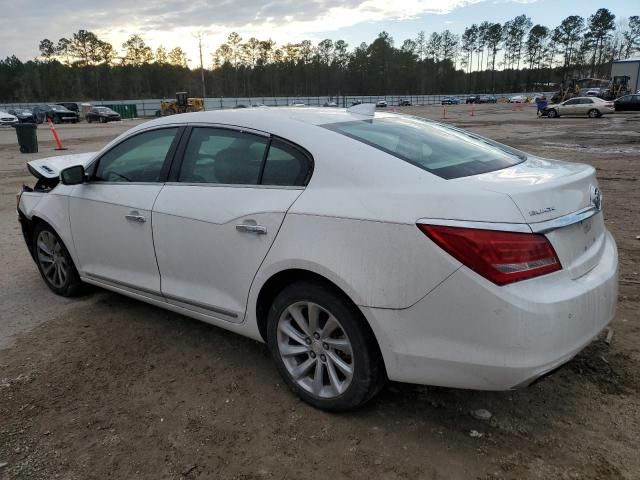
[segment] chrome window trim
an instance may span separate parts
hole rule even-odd
[[[270,133],[264,131],[242,126],[224,123],[214,123],[208,122],[199,121],[195,122],[190,122],[182,124],[182,126],[187,126],[195,128],[202,127],[217,128],[235,131],[252,134],[267,138],[271,137]]]
[[[465,220],[421,218],[415,223],[422,224],[458,227],[501,231],[505,231],[521,233],[532,233],[531,227],[524,223],[510,223],[488,222],[473,221]]]
[[[532,232],[542,234],[577,223],[587,219],[599,213],[601,210],[594,207],[590,206],[576,212],[543,222],[531,223],[530,225]]]
[[[167,182],[163,185],[170,186],[180,186],[203,187],[223,187],[246,188],[269,189],[303,190],[307,187],[301,186],[287,186],[252,184],[231,184],[213,183],[209,183],[201,182],[203,183],[193,182]]]

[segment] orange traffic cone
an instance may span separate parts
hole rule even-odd
[[[54,126],[50,118],[49,117],[48,122],[49,124],[57,146],[54,150],[67,150],[63,146],[58,135]]]

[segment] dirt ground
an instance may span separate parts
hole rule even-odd
[[[22,155],[17,151],[13,129],[0,129],[0,424],[0,479],[294,479],[336,478],[367,479],[640,479],[640,225],[640,115],[615,115],[593,120],[584,118],[536,119],[534,108],[513,111],[509,105],[477,106],[472,117],[466,105],[448,107],[445,120],[532,153],[595,165],[604,197],[606,224],[617,240],[620,256],[620,299],[610,346],[601,337],[557,373],[528,388],[511,392],[480,392],[391,383],[377,398],[360,411],[337,415],[320,412],[300,402],[283,385],[263,345],[188,318],[99,289],[79,299],[61,299],[47,290],[25,248],[15,214],[15,193],[23,182],[33,183],[24,162],[55,154],[49,130],[40,127],[40,154]],[[136,122],[105,125],[64,125],[57,128],[70,153],[93,151]],[[442,107],[408,107],[402,111],[434,118],[442,117]],[[469,412],[483,407],[494,414],[490,421],[475,420]]]

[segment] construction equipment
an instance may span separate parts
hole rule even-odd
[[[189,98],[187,92],[176,92],[176,100],[161,100],[159,115],[164,116],[182,113],[205,111],[203,98]]]
[[[609,89],[604,93],[603,98],[606,100],[614,100],[622,96],[632,93],[629,87],[631,76],[614,76],[611,82]]]
[[[577,79],[577,78],[566,79],[561,82],[559,90],[553,94],[551,101],[554,103],[559,103],[574,97],[581,96],[589,96],[594,95],[605,99],[610,99],[609,96],[614,94],[614,87],[616,84],[616,78],[621,79],[625,77],[615,77],[613,81],[608,79],[588,78]]]

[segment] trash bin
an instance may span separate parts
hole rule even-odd
[[[33,123],[20,123],[13,126],[16,130],[19,147],[21,153],[38,153],[37,129],[37,125]]]

